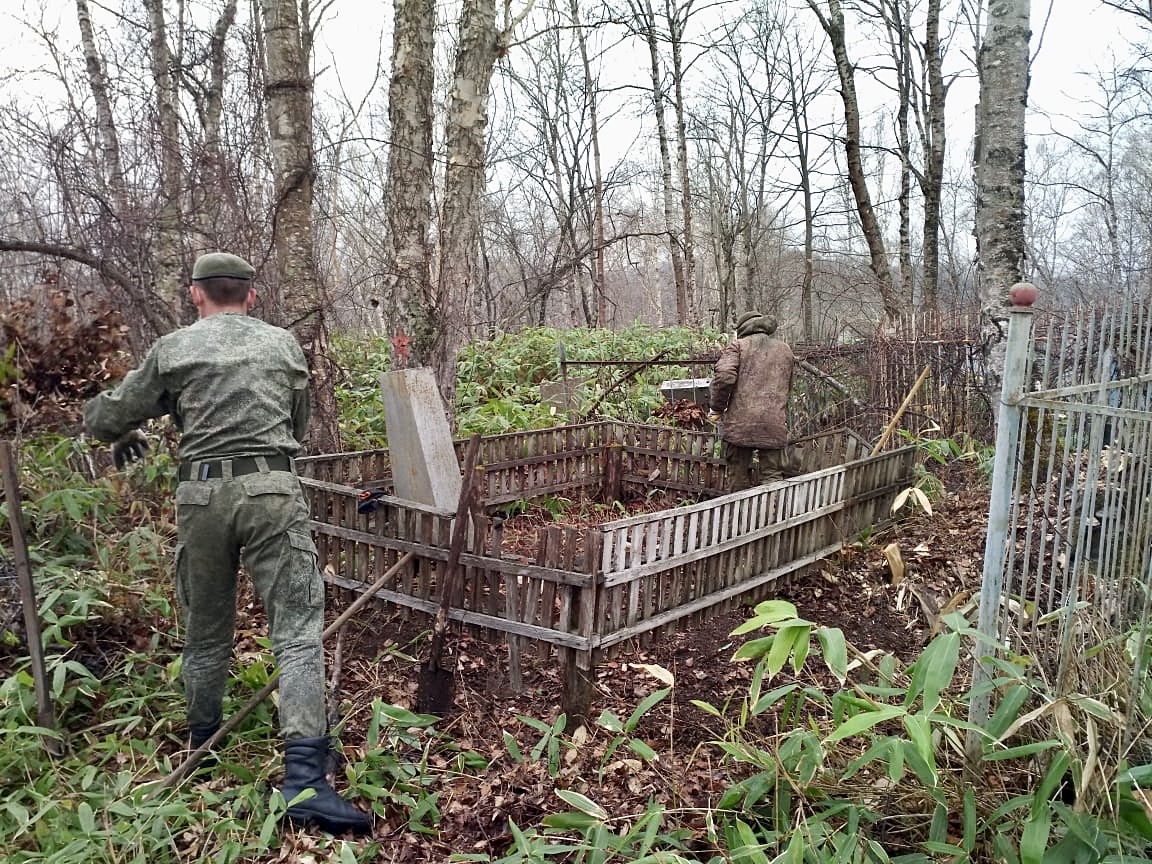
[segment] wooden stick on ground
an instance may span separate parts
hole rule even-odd
[[[339,722],[339,691],[341,676],[343,669],[343,649],[346,630],[346,625],[341,627],[337,633],[328,688],[326,716],[329,728],[335,728]]]
[[[265,686],[223,724],[203,745],[192,751],[182,764],[175,769],[148,793],[147,797],[151,798],[182,780],[204,757],[215,746],[278,687],[279,670],[276,669]],[[384,588],[388,581],[414,557],[414,552],[407,552],[396,563],[352,603],[323,631],[322,640],[326,640],[339,631],[351,617],[373,599],[376,592]]]
[[[10,441],[0,441],[0,471],[3,475],[2,483],[7,504],[13,544],[13,560],[20,589],[26,637],[32,668],[37,708],[37,724],[40,728],[55,730],[55,721],[46,669],[37,601],[28,551],[19,492],[19,480],[16,462]],[[60,755],[62,751],[59,740],[45,736],[45,746],[52,755]]]
[[[889,441],[899,422],[910,405],[916,394],[928,377],[931,371],[931,366],[927,365],[922,371],[872,450],[870,456],[876,456]]]

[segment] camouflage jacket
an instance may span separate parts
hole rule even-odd
[[[710,410],[721,415],[721,439],[739,446],[770,449],[783,448],[788,440],[787,405],[793,374],[794,356],[789,346],[784,342],[762,333],[755,333],[734,341],[724,348],[715,366],[709,394]]]
[[[101,441],[113,441],[148,419],[170,414],[181,433],[179,456],[182,461],[240,455],[296,455],[305,436],[309,417],[308,370],[303,352],[294,337],[287,331],[245,315],[219,312],[159,338],[141,365],[127,375],[117,388],[100,394],[84,405],[84,422],[87,433]]]

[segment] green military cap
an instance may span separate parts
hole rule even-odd
[[[222,277],[249,280],[254,279],[255,269],[243,259],[233,254],[222,252],[213,252],[200,255],[195,262],[192,274],[192,281],[198,281]]]

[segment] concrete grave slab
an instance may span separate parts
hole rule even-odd
[[[379,381],[381,388],[395,496],[449,511],[455,511],[462,487],[461,469],[454,447],[444,405],[432,370],[427,367],[392,371],[381,375]]]

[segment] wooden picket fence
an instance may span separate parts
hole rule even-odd
[[[518,665],[521,646],[532,645],[541,658],[556,652],[566,672],[566,711],[582,717],[589,711],[594,670],[600,659],[634,639],[643,640],[735,606],[770,597],[774,582],[835,552],[868,525],[888,519],[892,498],[913,481],[914,448],[907,447],[870,456],[851,433],[834,432],[803,444],[798,461],[799,476],[736,493],[722,494],[726,479],[717,434],[654,426],[600,422],[488,437],[481,442],[482,507],[471,516],[470,534],[459,564],[465,569],[450,611],[451,618],[486,635],[508,638],[510,665]],[[436,613],[454,514],[390,496],[390,466],[385,449],[301,458],[297,463],[308,498],[321,568],[329,584],[363,592],[408,551],[416,555],[377,596],[409,613]],[[588,527],[549,525],[539,530],[534,558],[504,552],[501,511],[511,504],[551,496],[585,496],[610,501],[656,489],[704,500],[683,506]],[[358,512],[359,493],[366,488],[380,492],[371,511]]]

